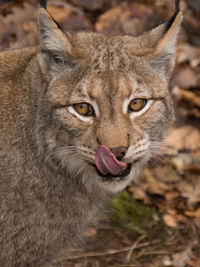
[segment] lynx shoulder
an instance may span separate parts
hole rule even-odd
[[[81,32],[75,33],[62,31],[44,8],[40,8],[38,16],[38,28],[40,43],[38,47],[19,50],[0,52],[0,59],[0,231],[0,266],[48,266],[59,256],[68,252],[73,245],[83,240],[84,234],[91,225],[95,224],[96,216],[104,209],[106,201],[115,193],[124,188],[132,180],[137,178],[165,135],[170,124],[173,120],[173,104],[168,88],[169,80],[174,69],[176,44],[182,18],[177,1],[177,11],[170,21],[136,38],[129,36],[115,36],[109,37],[102,34]]]

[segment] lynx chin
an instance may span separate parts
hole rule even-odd
[[[0,266],[8,267],[19,266],[54,266],[54,261],[59,257],[69,252],[72,247],[82,241],[88,228],[96,224],[96,216],[100,214],[110,197],[115,193],[125,188],[130,181],[137,178],[165,135],[173,119],[173,102],[167,86],[174,68],[176,44],[182,20],[182,15],[179,9],[179,1],[176,1],[176,11],[170,21],[138,37],[126,36],[106,36],[102,34],[82,32],[64,32],[54,21],[45,8],[46,1],[40,1],[43,5],[38,12],[38,30],[40,41],[39,47],[0,52],[0,217]]]

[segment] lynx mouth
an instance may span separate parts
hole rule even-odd
[[[99,146],[96,153],[95,163],[98,170],[103,176],[105,176],[109,174],[112,176],[117,176],[117,177],[127,169],[127,162],[121,161],[123,160],[118,160],[116,156],[111,152],[110,148],[109,148],[104,145],[99,145]]]
[[[115,175],[111,174],[107,174],[105,175],[101,173],[95,165],[92,166],[95,168],[95,169],[98,175],[99,176],[104,180],[102,181],[107,181],[116,180],[116,181],[124,179],[125,177],[129,175],[132,167],[132,164],[128,164],[126,169],[121,171],[119,174]]]

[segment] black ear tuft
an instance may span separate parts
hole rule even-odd
[[[180,10],[180,0],[176,0],[175,5],[175,10],[177,14]]]
[[[40,0],[40,3],[41,7],[45,9],[46,11],[47,9],[47,0]],[[52,19],[60,30],[62,30],[62,28],[52,17]]]
[[[45,0],[40,0],[40,4],[42,8],[43,7],[45,10],[47,7],[47,1]]]
[[[169,28],[170,28],[174,21],[177,15],[180,11],[180,0],[175,0],[175,13],[174,14],[169,21],[166,28],[166,30],[167,32]]]

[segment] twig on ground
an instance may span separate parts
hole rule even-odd
[[[135,241],[133,245],[132,246],[132,250],[131,248],[126,257],[126,258],[125,262],[128,263],[130,262],[132,254],[133,254],[133,252],[140,242],[141,241],[147,236],[143,235],[139,237],[137,241],[136,239],[136,243]]]
[[[80,255],[72,256],[66,258],[61,261],[65,262],[64,261],[77,259],[84,258],[93,257],[106,256],[114,254],[116,254],[129,251],[133,249],[133,245],[131,246],[119,249],[113,249],[101,252],[91,252]],[[156,240],[153,242],[146,242],[142,244],[136,245],[134,249],[137,249],[149,246],[149,245],[156,244],[160,242],[160,240]]]

